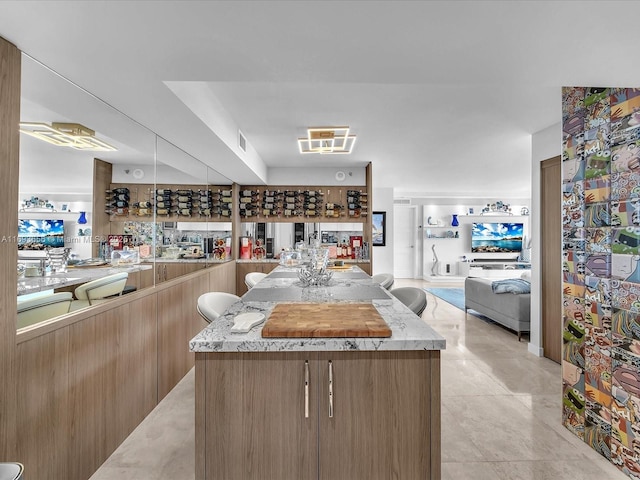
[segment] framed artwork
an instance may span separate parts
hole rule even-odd
[[[372,218],[372,246],[386,246],[386,212],[375,212],[374,210]]]

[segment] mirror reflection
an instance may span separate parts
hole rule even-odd
[[[304,246],[318,245],[329,249],[329,258],[369,259],[368,247],[363,242],[363,223],[356,223],[309,222],[305,223],[243,222],[241,226],[241,233],[240,244],[250,244],[251,248],[240,250],[239,258],[245,260],[256,260],[278,258],[283,252],[298,249]]]
[[[22,72],[19,200],[19,232],[8,232],[19,250],[17,272],[18,328],[26,326],[105,301],[191,271],[183,262],[189,262],[189,268],[203,267],[213,258],[210,238],[216,234],[226,241],[231,229],[228,218],[202,210],[201,191],[207,191],[213,179],[219,186],[232,183],[212,169],[23,53]],[[181,202],[160,216],[155,205],[156,190],[166,188],[196,192],[198,202]],[[173,260],[182,260],[178,266],[160,271],[157,262],[175,254],[171,247],[180,249]]]

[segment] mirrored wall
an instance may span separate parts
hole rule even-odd
[[[197,159],[28,56],[23,54],[22,62],[19,203],[19,223],[17,232],[13,232],[19,259],[17,288],[19,311],[25,302],[37,303],[37,298],[65,293],[71,311],[106,301],[106,297],[119,293],[120,285],[110,288],[92,287],[96,283],[118,274],[127,273],[121,292],[125,293],[150,286],[231,258],[231,217],[223,201],[230,197],[231,182],[201,160]],[[23,322],[34,322],[28,314]],[[65,309],[62,304],[54,313]]]

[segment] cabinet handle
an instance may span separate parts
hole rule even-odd
[[[163,267],[163,273],[164,279],[166,282],[167,278],[167,267],[165,264]]]
[[[329,398],[329,418],[333,418],[333,371],[332,362],[330,359],[328,362],[328,376]]]
[[[304,391],[304,395],[305,399],[304,402],[305,418],[309,418],[309,380],[310,382],[309,373],[309,360],[305,361],[305,370]]]

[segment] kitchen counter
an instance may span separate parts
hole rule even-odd
[[[44,276],[26,277],[18,278],[17,285],[17,296],[48,290],[81,284],[116,273],[123,272],[134,272],[152,269],[151,265],[140,264],[136,266],[124,268],[116,268],[108,266],[100,267],[87,267],[77,268],[69,267],[67,272],[50,274]]]
[[[296,268],[279,266],[264,279],[242,297],[242,301],[232,306],[227,313],[210,324],[190,341],[189,348],[194,352],[292,351],[395,350],[441,350],[445,348],[445,339],[394,297],[372,282],[371,278],[355,266],[348,270],[335,271],[332,279],[327,287],[300,287]],[[262,338],[261,332],[263,324],[255,327],[246,334],[230,333],[234,317],[242,312],[255,311],[263,313],[267,318],[278,301],[285,302],[340,303],[371,302],[391,329],[392,335],[388,338]]]
[[[218,318],[191,340],[190,347],[196,358],[196,428],[195,480],[243,480],[268,478],[306,480],[348,479],[353,480],[423,479],[440,480],[441,473],[440,351],[445,348],[445,340],[405,306],[385,291],[358,267],[336,271],[327,287],[301,287],[295,268],[279,266],[250,290],[222,316]],[[234,316],[242,312],[258,311],[268,316],[277,304],[293,300],[309,304],[372,303],[391,329],[389,338],[261,338],[262,324],[242,334],[230,333]]]
[[[239,259],[235,261],[238,263],[274,263],[278,264],[280,259],[264,259]],[[369,264],[371,260],[367,259],[330,259],[330,263],[335,260],[344,262],[346,264]]]
[[[157,258],[152,258],[141,260],[141,263],[149,264],[160,263],[193,263],[214,264],[218,264],[233,261],[233,259],[218,260],[206,258],[177,258],[159,257],[155,257]]]

